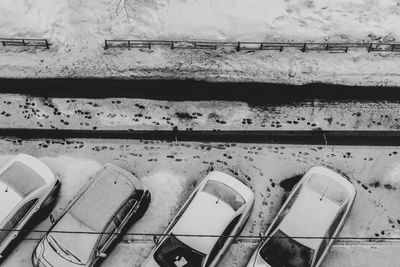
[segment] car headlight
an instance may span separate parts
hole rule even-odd
[[[32,262],[35,267],[48,267],[42,263],[39,258],[43,251],[43,242],[39,242],[38,246],[37,246],[32,255]]]

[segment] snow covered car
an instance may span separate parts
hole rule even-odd
[[[324,258],[327,254],[333,242],[333,238],[338,235],[352,206],[356,196],[356,191],[353,185],[345,178],[331,170],[323,167],[313,167],[307,172],[293,189],[270,226],[267,231],[263,241],[256,250],[247,266],[252,267],[268,266],[273,267],[315,267],[320,266]]]
[[[38,244],[33,253],[32,258],[33,265],[37,267],[54,266],[60,267],[67,266],[94,266],[107,256],[107,252],[115,245],[117,239],[130,223],[142,217],[150,204],[150,193],[142,183],[131,173],[113,164],[106,164],[101,170],[97,172],[75,196],[64,212]]]
[[[166,267],[186,267],[215,266],[234,238],[234,236],[240,233],[248,219],[254,203],[254,197],[253,193],[249,188],[239,181],[231,176],[221,172],[213,171],[206,176],[193,192],[167,228],[156,246],[141,267],[153,267],[157,266]]]
[[[18,154],[5,165],[0,171],[0,260],[6,252],[6,254],[11,243],[26,226],[34,214],[45,212],[54,205],[61,184],[60,180],[55,176],[48,166],[38,159],[32,156],[25,154]],[[8,231],[14,229],[16,231]]]

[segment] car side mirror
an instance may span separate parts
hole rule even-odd
[[[97,251],[96,254],[96,256],[102,258],[106,258],[107,256],[107,254],[106,253]]]
[[[55,223],[55,219],[53,215],[51,214],[50,213],[49,217],[51,224],[54,224]]]
[[[259,234],[260,240],[263,240],[265,237],[266,236],[265,233],[264,233],[260,231]]]
[[[157,235],[153,235],[153,241],[155,244],[156,246],[159,242],[159,237]]]

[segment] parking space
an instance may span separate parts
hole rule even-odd
[[[241,235],[256,235],[266,229],[281,205],[285,195],[304,172],[313,165],[323,165],[341,172],[350,178],[358,193],[353,209],[340,235],[341,237],[382,238],[400,237],[400,216],[398,187],[400,186],[400,147],[363,147],[250,144],[162,142],[158,141],[106,140],[38,140],[30,141],[7,138],[0,140],[3,155],[0,159],[2,164],[12,155],[21,152],[29,153],[41,159],[60,175],[63,183],[59,199],[53,213],[54,217],[59,216],[73,195],[88,178],[92,174],[104,163],[112,161],[123,164],[143,180],[152,192],[152,204],[143,218],[129,229],[129,233],[161,233],[177,210],[200,180],[212,169],[224,171],[236,177],[249,186],[255,192],[256,200],[252,214]],[[357,253],[371,246],[384,251],[393,261],[397,242],[388,240],[358,240],[346,243],[336,242],[326,261],[326,266],[340,266],[336,262],[355,262],[353,266],[363,266],[357,264],[357,255],[367,262],[368,257],[374,263],[375,254]],[[153,246],[151,236],[125,235],[122,241],[106,260],[106,266],[139,266]],[[250,256],[256,244],[241,238],[231,247],[221,262],[219,266],[243,266]],[[30,259],[32,248],[42,234],[36,232],[29,235],[5,261],[4,266],[30,266]],[[48,230],[51,224],[47,219],[35,227],[36,230]]]

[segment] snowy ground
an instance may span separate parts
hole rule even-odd
[[[0,144],[2,148],[0,160],[0,164],[4,164],[11,154],[22,152],[30,153],[40,158],[50,166],[55,172],[60,174],[63,184],[60,194],[60,198],[53,212],[55,218],[59,215],[69,200],[90,175],[106,162],[118,159],[126,160],[129,167],[146,183],[153,194],[153,200],[150,208],[141,221],[130,228],[128,232],[158,232],[163,230],[167,223],[199,181],[212,169],[222,170],[235,176],[253,189],[256,199],[254,210],[243,232],[244,235],[258,235],[273,218],[281,204],[288,181],[292,178],[303,173],[310,167],[316,165],[325,165],[344,173],[350,177],[358,192],[357,198],[350,216],[341,233],[341,237],[400,237],[400,211],[398,207],[400,196],[398,190],[400,183],[399,147],[354,147],[320,146],[236,144],[173,143],[151,141],[73,140],[47,140],[27,141],[11,139],[1,139]],[[391,266],[400,260],[396,249],[400,245],[396,242],[383,241],[378,243],[366,241],[336,242],[324,266],[374,266],[379,263],[383,266]],[[154,245],[148,237],[125,236],[122,243],[111,253],[103,266],[139,266]],[[219,266],[244,266],[256,244],[240,239],[227,253]],[[5,261],[4,266],[30,266],[30,255],[39,234],[35,233],[27,236],[32,240],[23,241]],[[47,220],[37,226],[36,229],[48,229],[51,223]],[[376,255],[386,255],[388,259],[381,258]]]
[[[20,95],[0,94],[0,124],[6,128],[66,129],[111,130],[170,130],[176,127],[180,130],[309,130],[319,127],[325,130],[398,130],[400,126],[400,118],[397,111],[400,107],[400,103],[388,102],[350,102],[346,103],[332,102],[307,102],[290,105],[251,106],[242,102],[210,101],[183,102],[165,101],[156,101],[141,99],[122,99],[118,98],[100,99],[40,98]]]
[[[213,51],[170,50],[166,49],[119,51],[102,49],[104,39],[116,38],[145,39],[184,39],[238,41],[266,41],[361,42],[365,41],[390,42],[399,40],[400,32],[397,24],[400,7],[398,0],[357,0],[353,1],[275,0],[266,2],[260,0],[208,1],[192,0],[164,0],[140,1],[127,0],[127,11],[117,1],[73,0],[67,1],[57,0],[49,2],[45,0],[32,1],[6,0],[0,2],[0,37],[36,37],[49,38],[53,44],[50,50],[1,47],[0,52],[0,77],[81,77],[166,78],[191,78],[215,81],[255,81],[292,83],[296,84],[316,81],[336,83],[372,85],[399,85],[399,53],[367,54],[365,49],[344,54],[290,51],[279,53],[275,51],[254,52],[236,52],[224,49]]]

